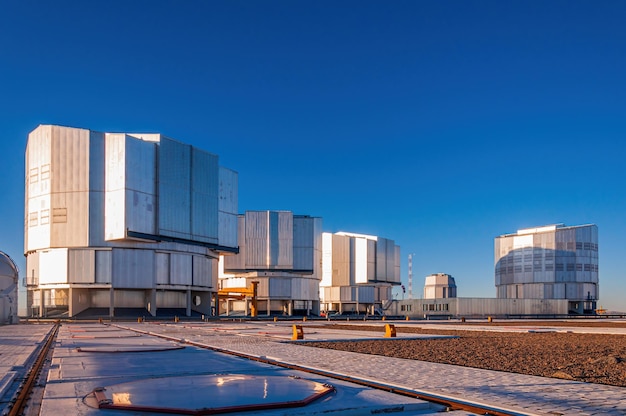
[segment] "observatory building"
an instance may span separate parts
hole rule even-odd
[[[18,323],[17,311],[18,287],[18,268],[11,258],[5,253],[0,251],[0,325]]]
[[[252,282],[258,282],[257,293],[258,313],[269,315],[300,315],[319,314],[319,287],[321,276],[321,250],[322,222],[321,218],[293,214],[288,211],[248,211],[238,217],[238,236],[239,254],[223,257],[220,266],[220,285],[222,289],[250,287]],[[220,305],[220,312],[247,311],[247,305],[245,299],[240,301],[224,299]]]
[[[374,314],[382,311],[392,300],[392,285],[400,285],[400,247],[392,240],[374,236],[342,232],[336,233],[322,233],[322,280],[320,284],[320,299],[323,311],[335,311],[341,313],[365,313]]]
[[[28,313],[34,316],[76,316],[82,314],[114,316],[118,313],[157,316],[159,311],[187,315],[194,313],[209,314],[216,300],[218,284],[218,259],[221,254],[237,254],[237,173],[219,165],[218,156],[159,134],[106,133],[84,129],[42,124],[29,134],[25,157],[25,244]]]
[[[432,274],[426,277],[424,289],[424,299],[453,298],[457,297],[457,287],[454,278],[450,275],[442,273],[435,273],[437,274]]]
[[[560,224],[519,230],[513,234],[502,235],[495,238],[495,279],[497,298],[506,299],[567,299],[569,313],[587,314],[595,311],[599,293],[598,284],[598,230],[596,225],[566,226]]]

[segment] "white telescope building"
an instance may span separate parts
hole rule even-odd
[[[29,313],[34,316],[76,316],[82,314],[113,316],[135,314],[156,316],[159,312],[186,315],[211,313],[217,299],[219,254],[237,253],[237,172],[219,166],[218,156],[158,134],[104,133],[84,129],[42,124],[29,134],[25,157],[25,242],[27,297]]]
[[[321,276],[321,254],[322,218],[303,215],[295,215],[289,211],[248,211],[238,217],[239,243],[239,254],[224,257],[220,269],[220,285],[222,289],[250,287],[252,281],[258,282],[257,297],[258,313],[268,315],[306,316],[319,314],[319,287]],[[220,313],[226,313],[247,311],[246,301],[240,301],[224,299],[220,307]]]
[[[584,314],[594,313],[599,295],[598,250],[598,229],[596,225],[566,226],[558,224],[519,230],[513,234],[502,235],[495,238],[495,281],[498,298],[513,299],[567,299],[569,313]]]
[[[322,280],[320,284],[320,298],[323,310],[328,312],[333,311],[340,313],[370,314],[383,313],[385,308],[389,306],[392,300],[392,285],[400,285],[400,247],[392,240],[379,237],[352,233],[340,232],[336,233],[322,233]]]

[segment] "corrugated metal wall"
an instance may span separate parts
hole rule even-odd
[[[314,257],[315,239],[316,237],[314,233],[315,223],[315,219],[310,217],[294,216],[293,219],[293,269],[298,270],[310,270],[312,273],[314,269]]]
[[[112,281],[112,250],[97,250],[95,253],[95,282],[103,284],[110,284]]]
[[[159,234],[175,237],[190,239],[191,235],[191,172],[190,168],[191,160],[191,146],[177,142],[162,136],[158,150],[159,172],[158,194],[159,198],[159,209],[158,214]]]
[[[155,274],[156,284],[166,285],[170,283],[170,253],[155,252]]]
[[[170,256],[170,284],[175,285],[192,285],[192,257],[194,256],[189,255],[176,253],[172,253]]]
[[[193,256],[193,285],[201,287],[213,287],[213,265],[216,261],[210,259],[202,256]]]
[[[218,219],[219,231],[218,229],[219,244],[224,246],[235,247],[238,245],[238,222],[237,218],[238,210],[238,174],[234,171],[220,166],[219,171],[219,189],[218,212]]]
[[[128,249],[113,248],[112,253],[112,283],[115,288],[150,288],[154,287],[153,281],[154,271],[154,251],[150,250]]]
[[[246,268],[251,269],[266,268],[269,263],[268,255],[269,247],[269,219],[268,221],[269,212],[265,211],[249,211],[245,213],[245,244],[246,248],[245,253],[245,264]]]
[[[219,177],[218,158],[216,155],[191,147],[191,229],[192,239],[205,242],[218,243],[218,219]]]
[[[69,252],[68,271],[69,283],[95,283],[95,251],[91,249],[70,249]]]

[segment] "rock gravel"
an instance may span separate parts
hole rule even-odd
[[[459,337],[452,339],[411,340],[372,340],[354,341],[308,342],[307,346],[402,358],[523,374],[626,387],[626,335],[587,334],[560,332],[506,332],[484,331],[440,330],[416,328],[396,327],[397,333],[411,333],[453,335]],[[353,330],[369,330],[380,331],[380,326],[354,325],[338,325],[332,325],[332,329]]]

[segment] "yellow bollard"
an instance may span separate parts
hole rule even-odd
[[[292,328],[293,332],[291,340],[300,340],[304,339],[303,329],[301,325],[293,325]]]
[[[386,320],[386,316],[382,316],[382,321],[385,321]]]
[[[466,318],[464,317],[462,317],[461,320],[462,323],[465,323],[466,322]]]
[[[103,319],[101,318],[99,318],[99,323],[102,324],[103,324]]]
[[[137,320],[138,323],[142,323],[143,320],[142,317],[138,317]]]
[[[179,322],[179,317],[177,316],[174,317],[174,322],[177,323]]]
[[[406,321],[409,321],[410,319],[411,318],[407,315],[405,318]]]
[[[490,324],[493,320],[491,316],[488,317],[488,321]]]
[[[275,323],[276,321],[277,323],[278,319],[275,315],[273,319]]]
[[[394,325],[392,324],[386,324],[385,327],[385,333],[384,337],[396,337],[396,330]]]
[[[307,317],[305,315],[303,318],[303,322],[306,322],[307,321]]]

